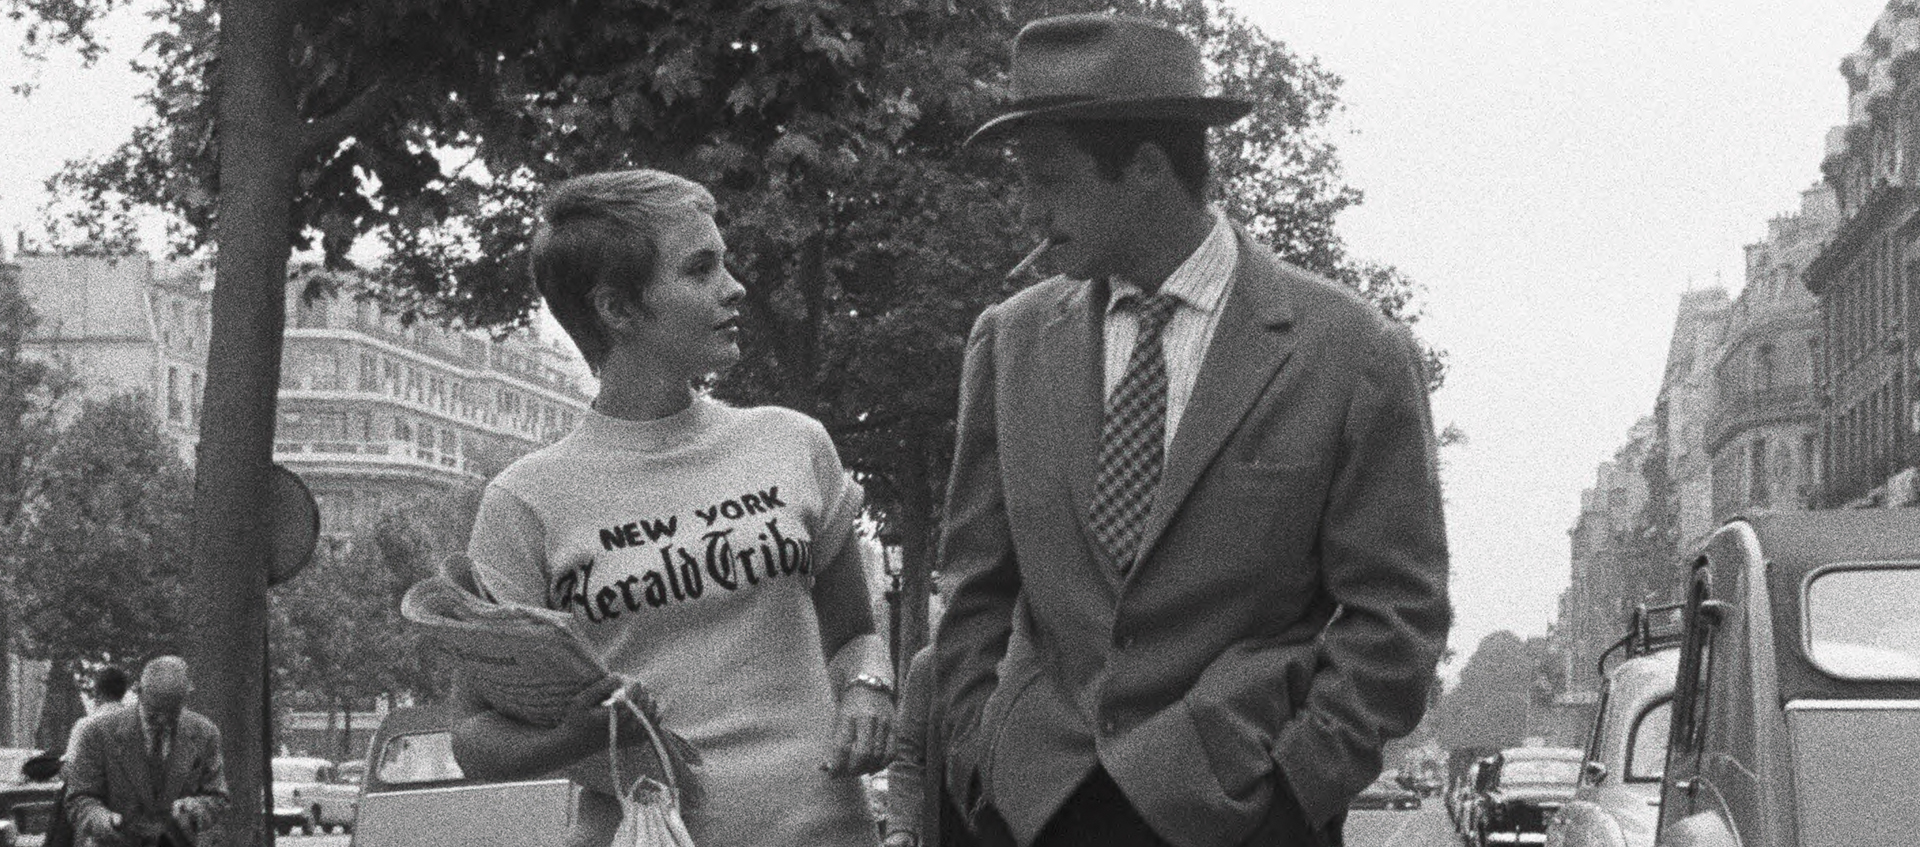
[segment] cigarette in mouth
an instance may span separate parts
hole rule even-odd
[[[1050,238],[1041,242],[1020,262],[1008,273],[1006,278],[1010,280],[1019,278],[1031,270],[1053,244],[1053,240]]]

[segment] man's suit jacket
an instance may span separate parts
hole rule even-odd
[[[69,751],[64,773],[69,796],[68,813],[76,828],[91,810],[102,806],[130,821],[162,822],[170,817],[172,801],[185,797],[205,797],[214,812],[223,811],[228,801],[219,730],[209,719],[188,709],[180,713],[165,765],[165,779],[156,787],[148,776],[149,757],[138,708],[129,707],[88,719],[73,750]]]
[[[941,547],[942,568],[957,583],[935,642],[944,713],[946,789],[972,821],[989,802],[1027,844],[1097,761],[1161,837],[1181,847],[1238,845],[1254,832],[1285,832],[1284,818],[1322,827],[1380,772],[1383,742],[1416,726],[1450,621],[1444,530],[1423,364],[1409,333],[1344,287],[1284,264],[1241,230],[1237,266],[1217,329],[1167,457],[1137,563],[1124,574],[1105,564],[1087,526],[1102,422],[1105,285],[1055,278],[982,312],[969,339]]]

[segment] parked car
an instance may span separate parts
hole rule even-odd
[[[59,774],[61,761],[57,756],[36,749],[18,748],[0,748],[0,829],[0,847],[9,847],[10,840],[21,834],[44,833],[52,811],[54,799],[62,784]]]
[[[452,753],[450,714],[440,707],[404,707],[387,714],[372,740],[351,843],[352,847],[461,847],[484,844],[494,847],[549,847],[562,843],[573,822],[576,790],[570,781],[559,776],[497,783],[466,777]]]
[[[1471,847],[1517,844],[1545,844],[1547,822],[1572,797],[1585,760],[1584,751],[1573,748],[1537,747],[1517,747],[1504,750],[1479,769],[1475,793],[1469,813],[1470,827],[1464,838]]]
[[[276,808],[302,809],[316,829],[323,832],[338,829],[343,832],[351,831],[359,793],[358,781],[346,781],[341,778],[334,763],[324,758],[308,757],[279,757],[272,760],[272,774]]]
[[[1767,847],[1909,845],[1920,831],[1920,770],[1913,767],[1913,751],[1920,748],[1920,519],[1904,509],[1782,513],[1733,519],[1716,531],[1691,563],[1656,841],[1662,847],[1715,844]]]
[[[1383,776],[1364,789],[1349,802],[1349,809],[1392,809],[1399,810],[1420,808],[1421,800],[1417,793],[1404,787],[1395,779]]]
[[[289,835],[296,831],[309,836],[316,831],[316,824],[310,809],[285,798],[269,797],[266,816],[269,824],[279,835]]]
[[[1681,605],[1638,608],[1628,633],[1599,658],[1602,682],[1596,717],[1586,752],[1586,763],[1573,797],[1547,824],[1547,847],[1648,847],[1653,843],[1672,707],[1672,694],[1678,665]],[[1608,669],[1608,659],[1618,654],[1623,660]]]

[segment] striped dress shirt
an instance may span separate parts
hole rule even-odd
[[[1159,290],[1177,297],[1180,302],[1161,337],[1168,382],[1167,415],[1164,446],[1170,448],[1208,347],[1216,329],[1237,262],[1238,247],[1233,228],[1216,208],[1213,230],[1191,256],[1167,278]],[[1112,283],[1104,324],[1104,395],[1110,399],[1125,372],[1138,332],[1137,312],[1119,306],[1127,295],[1143,292],[1137,285],[1115,278]]]

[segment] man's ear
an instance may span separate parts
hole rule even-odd
[[[1169,187],[1178,187],[1178,182],[1173,172],[1171,162],[1165,150],[1158,143],[1144,142],[1137,146],[1123,171],[1124,180],[1156,192],[1162,191]]]

